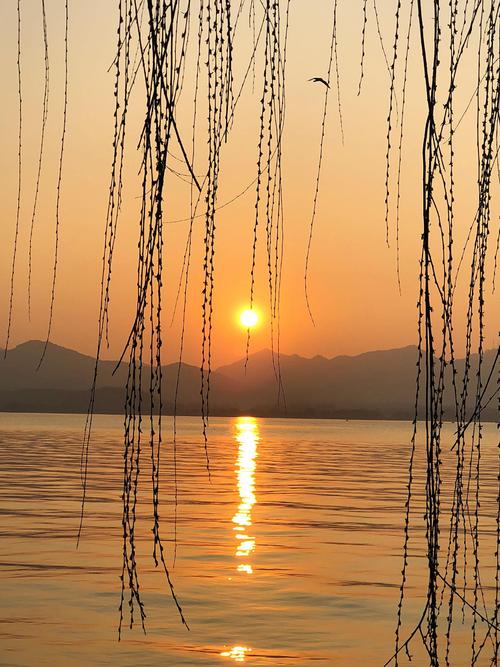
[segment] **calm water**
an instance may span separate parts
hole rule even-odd
[[[147,467],[140,483],[145,487],[140,514],[139,566],[147,617],[147,636],[137,626],[118,643],[117,634],[121,553],[121,510],[122,420],[118,417],[97,416],[92,446],[85,529],[79,550],[74,549],[81,494],[79,467],[83,417],[70,415],[0,415],[1,590],[0,603],[0,665],[52,665],[195,666],[218,665],[359,666],[382,665],[391,654],[401,565],[402,519],[411,426],[402,422],[212,419],[209,439],[212,479],[208,482],[199,419],[178,419],[178,478],[177,555],[172,577],[191,629],[187,631],[180,623],[161,572],[154,568],[151,556],[151,514]],[[420,531],[415,531],[405,628],[418,618],[422,603],[424,558]],[[167,443],[164,451],[161,513],[169,550],[169,564],[173,564],[173,490],[171,456]],[[494,506],[496,427],[485,427],[484,521],[492,521]],[[456,632],[453,665],[470,665],[469,639]],[[425,664],[417,642],[412,665]],[[416,514],[423,513],[417,498]]]

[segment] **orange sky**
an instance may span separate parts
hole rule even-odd
[[[339,3],[339,49],[345,140],[342,146],[334,90],[331,95],[322,178],[310,268],[310,294],[316,325],[308,317],[304,296],[303,272],[316,169],[324,88],[307,80],[312,76],[325,76],[328,58],[331,3],[292,2],[288,54],[287,111],[284,141],[285,255],[281,315],[281,348],[284,353],[333,356],[416,343],[417,268],[420,243],[420,149],[423,113],[420,64],[415,56],[410,64],[406,142],[404,157],[400,232],[402,296],[397,288],[394,226],[391,221],[390,248],[385,245],[384,202],[385,156],[388,77],[371,14],[368,28],[364,88],[357,97],[362,3]],[[107,71],[114,57],[116,22],[113,2],[71,2],[69,119],[63,185],[60,259],[52,341],[92,355],[95,351],[100,268],[111,155],[113,96],[113,71]],[[23,189],[12,343],[45,336],[50,290],[58,143],[62,118],[62,6],[58,0],[47,0],[51,77],[46,153],[35,233],[33,269],[33,311],[30,323],[27,316],[27,244],[36,173],[43,85],[43,47],[38,3],[23,3]],[[238,324],[238,314],[248,303],[254,204],[254,189],[218,213],[217,226],[214,362],[216,366],[245,355],[245,333]],[[4,344],[16,206],[17,170],[16,2],[10,0],[0,5],[0,55],[3,66],[2,112],[0,120],[1,213],[4,233],[0,253],[0,310]],[[139,185],[136,146],[142,111],[140,95],[131,110],[124,204],[116,254],[111,300],[111,346],[103,356],[117,357],[129,332],[134,296]],[[243,95],[230,143],[224,147],[219,205],[245,189],[255,176],[259,90],[248,89]],[[457,138],[457,241],[463,241],[474,211],[475,189],[474,112],[463,120]],[[169,329],[187,228],[186,222],[166,225],[165,361],[174,360],[178,352],[179,316]],[[201,338],[201,248],[203,219],[197,222],[188,309],[185,361],[198,363]],[[267,311],[267,278],[261,242],[257,282],[257,303],[264,321],[252,340],[254,350],[270,345]],[[183,219],[189,212],[189,186],[172,178],[167,203],[167,220]],[[489,296],[487,346],[496,346],[500,324],[498,295]],[[179,117],[182,132],[189,138],[191,119],[188,82]],[[457,109],[464,109],[474,88],[472,73],[457,100]],[[380,18],[387,44],[391,44],[393,24],[392,8]],[[249,41],[244,37],[236,69],[242,66]],[[492,235],[497,234],[498,216],[492,223]],[[457,335],[463,315],[457,314]]]

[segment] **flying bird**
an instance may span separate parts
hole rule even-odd
[[[314,82],[319,82],[323,84],[328,88],[330,88],[330,86],[329,84],[324,78],[320,77],[313,77],[309,79],[309,81]]]

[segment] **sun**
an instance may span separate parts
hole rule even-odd
[[[248,309],[243,311],[240,315],[240,322],[245,328],[249,329],[254,327],[258,323],[259,317],[257,313],[254,310]]]

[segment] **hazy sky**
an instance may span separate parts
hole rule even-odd
[[[390,220],[390,248],[385,243],[384,194],[388,75],[371,13],[368,26],[364,86],[358,98],[362,3],[339,2],[339,58],[345,141],[342,146],[334,89],[331,95],[320,196],[310,264],[309,288],[316,326],[308,319],[303,286],[304,263],[317,164],[324,88],[307,80],[313,76],[325,76],[327,70],[332,2],[297,0],[291,2],[288,61],[287,104],[284,143],[285,249],[281,317],[281,351],[288,353],[334,356],[415,343],[418,257],[420,246],[420,150],[423,114],[421,72],[417,56],[410,63],[402,187],[400,243],[402,294],[397,289],[394,220]],[[60,257],[52,341],[91,354],[95,352],[101,254],[109,180],[113,118],[113,70],[108,71],[114,57],[116,26],[115,2],[73,0],[70,4],[70,44],[69,115],[62,202]],[[33,200],[40,130],[43,83],[43,48],[39,2],[22,2],[23,136],[23,185],[12,344],[46,335],[54,237],[54,217],[57,158],[62,118],[63,7],[60,0],[47,0],[50,59],[50,96],[46,148],[33,250],[33,304],[31,322],[27,318],[27,244]],[[246,194],[217,214],[214,365],[244,356],[245,333],[238,324],[238,314],[248,303],[255,190],[251,187]],[[0,2],[0,54],[3,75],[2,110],[0,121],[1,216],[4,241],[0,250],[0,320],[5,338],[17,188],[17,130],[16,1]],[[133,310],[140,182],[136,176],[140,159],[135,150],[143,110],[139,94],[131,110],[123,213],[117,242],[111,299],[111,346],[103,356],[118,355],[128,334]],[[256,175],[259,78],[254,93],[250,85],[243,94],[230,143],[224,147],[219,205],[246,189]],[[457,241],[463,242],[475,208],[475,119],[473,111],[460,124],[457,169]],[[180,316],[169,329],[188,225],[182,222],[166,225],[165,361],[177,358]],[[201,249],[203,218],[196,223],[195,246],[187,315],[186,361],[198,362],[201,337]],[[253,351],[269,345],[267,281],[262,243],[260,247],[256,302],[264,320],[253,338]],[[189,185],[172,178],[167,199],[166,220],[176,220],[189,214]],[[498,296],[489,296],[487,347],[495,346],[500,325]],[[189,139],[191,122],[189,82],[178,115],[182,133]],[[382,33],[390,50],[394,20],[392,3],[382,3]],[[474,89],[472,67],[470,81],[465,79],[456,107],[464,109]],[[244,35],[235,57],[238,77],[248,54],[248,38]],[[494,216],[492,233],[496,235],[498,215]],[[463,319],[457,312],[457,334]]]

